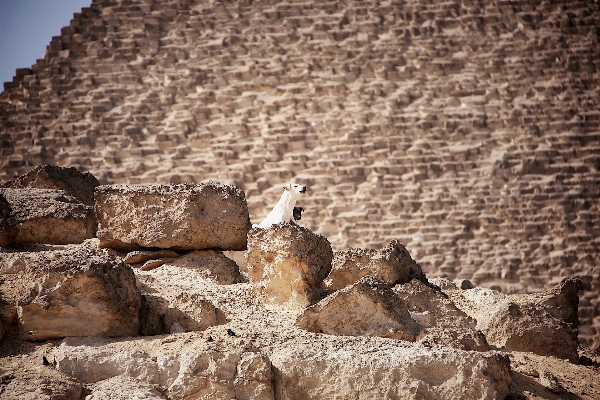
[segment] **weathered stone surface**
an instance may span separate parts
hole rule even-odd
[[[162,258],[158,259],[148,260],[141,265],[139,269],[142,271],[149,271],[157,268],[166,263],[174,260],[174,258]]]
[[[64,191],[48,189],[25,188],[27,189],[0,189],[10,204],[12,209],[11,215],[18,224],[18,234],[15,239],[15,243],[36,243],[59,244],[80,243],[95,236],[96,224],[92,207],[84,204]]]
[[[273,384],[274,379],[270,360],[265,356],[259,353],[253,352],[244,352],[241,356],[237,366],[237,374],[234,381],[236,399],[243,400],[268,400],[275,399]]]
[[[82,173],[74,167],[68,168],[51,165],[41,165],[34,168],[25,174],[0,184],[0,187],[17,189],[30,188],[62,190],[81,201],[83,203],[90,206],[94,206],[94,191],[95,187],[99,186],[99,181],[89,172]]]
[[[93,248],[97,241],[91,241],[81,245],[74,245],[61,249],[32,252],[9,252],[0,254],[0,271],[4,278],[0,284],[5,302],[3,315],[10,316],[16,306],[19,325],[28,340],[43,340],[74,336],[127,336],[138,335],[139,326],[138,315],[140,304],[140,294],[133,271],[119,259],[108,255],[104,251]]]
[[[343,348],[339,349],[327,348],[299,348],[291,346],[276,351],[270,357],[274,370],[278,398],[283,400],[302,399],[353,399],[357,398],[382,399],[493,399],[502,400],[509,392],[511,382],[510,363],[507,356],[496,353],[467,352],[441,347],[428,349],[423,347],[394,347],[383,345],[379,347],[358,348],[353,351]]]
[[[577,351],[578,344],[577,335],[578,320],[577,316],[578,298],[577,293],[583,288],[580,280],[566,277],[561,283],[551,290],[539,293],[526,295],[522,294],[505,295],[489,289],[447,290],[448,294],[463,311],[477,320],[477,327],[483,331],[490,344],[516,351],[532,352],[537,354],[565,358],[577,363],[579,359]]]
[[[420,327],[410,316],[407,306],[385,282],[372,277],[364,277],[354,284],[331,294],[316,304],[306,309],[296,320],[296,325],[309,331],[334,335],[361,336],[377,336],[410,341],[414,341]]]
[[[116,376],[100,382],[93,387],[91,394],[85,397],[85,400],[130,400],[134,399],[139,400],[165,400],[166,398],[156,389],[154,385],[126,376]]]
[[[140,332],[144,335],[150,335],[167,334],[177,332],[203,331],[209,327],[224,323],[227,320],[223,313],[219,310],[210,302],[202,298],[198,295],[193,295],[183,293],[170,300],[154,295],[147,294],[143,296],[142,303],[140,310]]]
[[[2,193],[0,193],[0,247],[9,247],[13,243],[15,239],[18,234],[18,228],[14,219],[11,215],[12,211],[12,207],[8,201]]]
[[[453,302],[443,293],[433,289],[414,278],[411,282],[393,287],[393,291],[404,301],[412,318],[420,324],[420,331],[416,338],[418,342],[452,347],[464,350],[486,351],[490,349],[485,337],[482,332],[476,329],[477,322],[455,306]]]
[[[419,264],[414,261],[404,246],[397,240],[391,240],[385,248],[380,250],[366,249],[350,249],[339,251],[334,253],[331,272],[324,281],[324,287],[333,290],[339,290],[358,281],[361,277],[370,276],[380,279],[390,285],[410,282],[412,278],[428,282]]]
[[[98,222],[98,235],[101,247],[110,247],[126,249],[137,249],[149,247],[168,248],[179,250],[208,249],[212,248],[224,250],[246,250],[246,235],[251,226],[244,193],[236,187],[213,182],[203,184],[154,185],[150,186],[116,185],[99,186],[95,189],[96,215]]]
[[[146,251],[137,251],[129,252],[123,259],[124,263],[131,264],[143,263],[147,261],[162,258],[175,258],[180,256],[177,252],[170,250],[163,249],[154,251],[150,250]]]
[[[287,222],[274,225],[267,229],[252,229],[248,235],[247,269],[251,282],[257,282],[264,281],[266,285],[266,296],[269,303],[292,309],[301,309],[310,305],[319,300],[321,283],[331,269],[332,250],[329,242],[326,238],[292,222]]]
[[[19,364],[12,362],[8,362],[0,365],[0,400],[81,400],[83,393],[83,385],[74,379],[59,372],[54,369],[47,366],[37,365],[26,369],[12,364]]]
[[[241,282],[243,279],[240,273],[238,265],[232,260],[226,257],[221,251],[211,250],[197,250],[181,256],[169,262],[171,264],[183,268],[191,268],[200,271],[202,276],[211,279],[220,284],[227,285]]]

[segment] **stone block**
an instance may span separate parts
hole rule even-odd
[[[404,246],[397,240],[391,240],[383,250],[353,248],[335,252],[333,258],[331,271],[324,282],[324,287],[331,290],[338,290],[356,282],[363,277],[370,276],[380,279],[390,285],[409,282],[414,278],[428,282],[419,264],[414,261]]]
[[[98,221],[98,235],[101,247],[110,247],[130,250],[148,248],[168,248],[176,250],[210,249],[231,250],[245,250],[247,242],[246,235],[250,228],[250,221],[244,192],[236,187],[213,182],[202,184],[187,184],[140,186],[130,185],[115,185],[99,186],[95,193],[96,204],[95,208]]]
[[[309,306],[319,300],[321,295],[320,285],[331,269],[331,261],[333,254],[329,241],[323,236],[314,233],[307,229],[290,221],[274,225],[266,229],[252,229],[248,235],[247,270],[251,282],[265,282],[267,302],[290,309],[301,309]]]
[[[139,334],[138,314],[140,306],[140,295],[132,269],[117,258],[95,248],[95,240],[81,245],[72,245],[56,250],[51,249],[42,251],[0,253],[0,271],[5,278],[0,285],[4,300],[12,307],[16,306],[19,328],[27,340],[47,340],[73,336],[101,336],[105,337],[126,336],[135,336]]]
[[[414,341],[420,326],[411,318],[407,306],[385,282],[372,277],[364,277],[354,284],[343,289],[335,292],[316,304],[306,309],[296,320],[296,325],[308,331],[333,335],[360,336],[377,336],[410,341]]]
[[[74,167],[68,168],[51,165],[41,165],[34,168],[25,174],[0,184],[0,187],[18,189],[28,188],[49,189],[63,190],[70,195],[79,199],[83,204],[94,206],[94,191],[95,187],[99,186],[99,181],[89,172],[82,173]]]
[[[11,215],[17,223],[18,229],[18,234],[15,239],[15,243],[34,243],[61,244],[80,243],[95,236],[96,226],[93,207],[83,204],[76,198],[61,190],[32,188],[16,189],[3,188],[0,192],[8,201],[12,209]]]

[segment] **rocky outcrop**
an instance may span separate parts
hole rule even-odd
[[[252,229],[248,235],[247,269],[251,282],[264,282],[266,289],[266,296],[269,303],[292,309],[301,309],[309,306],[319,300],[321,295],[321,283],[331,269],[332,250],[329,242],[326,238],[292,222],[284,222],[265,229]]]
[[[483,333],[476,329],[477,321],[458,309],[452,301],[443,293],[434,289],[413,278],[411,282],[393,287],[393,291],[402,299],[408,308],[411,318],[418,322],[420,328],[416,340],[425,344],[446,346],[464,350],[486,351],[490,349]]]
[[[99,181],[89,172],[83,173],[73,167],[68,168],[51,165],[39,165],[23,175],[0,184],[0,187],[17,189],[32,188],[61,190],[74,197],[83,203],[90,206],[94,206],[94,191],[95,187],[99,186]]]
[[[278,398],[283,400],[302,399],[348,399],[353,398],[392,399],[421,398],[442,399],[504,399],[509,392],[511,382],[510,363],[507,356],[496,353],[465,352],[447,348],[435,348],[429,349],[419,346],[391,346],[387,343],[367,344],[362,345],[357,343],[352,352],[340,345],[334,347],[298,348],[291,346],[277,350],[270,358],[274,368]]]
[[[251,227],[244,192],[233,186],[210,182],[203,184],[157,185],[149,186],[118,185],[98,186],[95,193],[98,228],[97,236],[100,240],[100,246],[124,249],[136,249],[157,247],[178,250],[210,249],[233,250],[246,250],[246,234]]]
[[[309,331],[334,335],[361,336],[377,336],[410,341],[414,341],[420,326],[411,318],[406,305],[385,282],[371,277],[364,277],[354,284],[335,292],[319,302],[303,311],[296,321],[296,325]]]
[[[221,251],[211,250],[197,250],[178,257],[169,263],[173,265],[182,268],[189,268],[197,270],[201,275],[207,279],[211,279],[219,284],[226,285],[242,282],[243,278],[240,274],[239,268],[235,262],[224,255]]]
[[[9,247],[13,243],[15,239],[18,234],[18,229],[15,219],[11,216],[12,208],[8,201],[2,193],[0,193],[0,248],[5,247]]]
[[[331,271],[324,283],[324,287],[331,290],[339,290],[358,281],[361,277],[370,276],[380,279],[390,285],[410,282],[413,278],[428,282],[419,264],[414,261],[404,246],[397,240],[391,240],[385,248],[380,250],[368,249],[350,249],[334,252]]]
[[[138,315],[140,304],[140,293],[136,285],[136,279],[131,269],[119,259],[93,248],[96,241],[82,245],[74,245],[62,250],[47,251],[0,253],[0,271],[4,278],[0,284],[3,300],[9,304],[4,305],[4,315],[9,317],[15,308],[20,329],[27,340],[45,340],[73,336],[127,336],[138,335],[139,328]]]
[[[552,290],[539,293],[526,295],[520,294],[507,295],[488,289],[477,288],[465,290],[447,290],[448,294],[461,309],[477,320],[477,327],[483,331],[489,344],[515,351],[532,352],[536,354],[565,358],[577,363],[579,359],[577,351],[578,344],[577,335],[578,320],[577,315],[578,298],[577,294],[582,288],[582,283],[578,279],[566,278]]]
[[[34,243],[61,244],[80,243],[95,236],[96,228],[93,207],[84,204],[74,197],[61,190],[27,188],[25,189],[0,189],[0,191],[8,201],[12,209],[11,215],[18,225],[18,234],[15,239],[15,243]]]

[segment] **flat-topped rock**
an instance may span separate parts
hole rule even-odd
[[[97,234],[101,247],[110,247],[122,249],[165,248],[180,250],[209,249],[232,250],[246,250],[246,234],[251,227],[244,192],[235,187],[214,182],[201,184],[154,185],[150,186],[116,185],[99,186],[95,193],[98,228]]]

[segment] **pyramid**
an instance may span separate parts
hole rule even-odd
[[[282,184],[295,180],[310,187],[303,201],[302,225],[328,238],[336,250],[351,247],[380,248],[394,238],[403,243],[428,275],[471,279],[475,284],[513,292],[536,292],[552,286],[565,277],[581,277],[586,290],[580,297],[580,341],[589,345],[600,346],[600,106],[600,14],[598,1],[577,0],[415,1],[324,1],[94,0],[51,40],[44,58],[30,68],[19,69],[0,95],[0,181],[11,179],[42,163],[73,167],[93,173],[103,183],[143,184],[218,181],[235,184],[245,191],[252,221],[259,223],[280,196]]]

